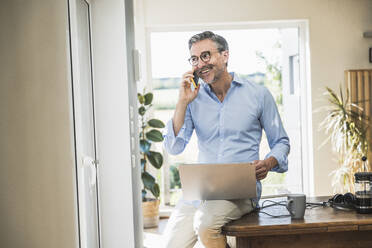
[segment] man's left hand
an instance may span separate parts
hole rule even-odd
[[[277,165],[277,161],[274,157],[270,157],[264,160],[257,160],[253,161],[253,164],[256,168],[256,179],[259,180],[265,179],[269,171]]]

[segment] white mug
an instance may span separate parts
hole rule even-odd
[[[290,212],[291,218],[296,219],[300,219],[304,218],[305,211],[306,207],[306,195],[304,194],[291,194],[287,195],[287,210]]]

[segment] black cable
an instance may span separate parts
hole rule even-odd
[[[277,202],[270,200],[266,200],[262,202],[262,206],[261,209],[277,205],[283,206],[287,207],[286,206],[287,201],[283,201]],[[265,206],[266,201],[267,202],[271,202],[273,204],[267,205]],[[284,203],[286,204],[283,204]]]
[[[286,204],[282,204],[285,203],[287,203],[287,201],[283,201],[277,202],[270,200],[266,200],[262,202],[261,207],[257,207],[259,208],[257,209],[259,213],[262,213],[274,218],[288,217],[292,216],[290,214],[286,215],[273,215],[266,212],[262,211],[262,209],[273,206],[282,206],[286,207],[287,211],[290,213],[289,209],[288,209]],[[266,201],[267,202],[273,203],[265,206]]]
[[[266,212],[262,211],[262,209],[274,206],[284,206],[289,213],[291,213],[287,206],[287,201],[285,200],[277,202],[275,201],[270,200],[266,200],[262,202],[261,207],[259,206],[257,207],[257,211],[260,213],[262,213],[274,218],[289,217],[291,216],[291,214],[285,215],[276,215],[270,214]],[[306,207],[307,209],[311,209],[319,207],[327,207],[329,203],[325,202],[314,203],[310,202],[306,202]],[[266,205],[264,204],[268,202],[272,204]]]
[[[306,202],[306,207],[307,209],[311,209],[319,207],[328,207],[329,205],[329,203],[327,202],[319,202],[315,203],[311,202]]]

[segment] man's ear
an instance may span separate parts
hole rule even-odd
[[[226,51],[222,51],[222,55],[224,59],[224,63],[227,63],[229,58],[229,52],[227,49]]]

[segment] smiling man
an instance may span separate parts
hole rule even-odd
[[[198,161],[202,163],[222,163],[253,162],[256,168],[257,188],[258,199],[198,201],[189,202],[182,199],[178,204],[169,221],[164,234],[165,247],[176,248],[193,247],[198,238],[203,245],[208,248],[226,248],[226,237],[221,234],[221,227],[229,221],[236,219],[253,210],[261,194],[261,185],[260,180],[264,179],[269,171],[284,172],[289,168],[287,158],[290,148],[289,139],[284,129],[273,97],[266,88],[257,84],[242,80],[234,73],[229,73],[227,69],[229,54],[228,44],[224,38],[209,31],[192,36],[189,42],[190,57],[189,59],[192,69],[183,75],[180,87],[178,101],[172,120],[168,121],[164,137],[164,145],[169,154],[179,154],[184,150],[195,129],[198,140],[199,153]],[[271,150],[263,160],[259,160],[259,149],[263,129],[265,130],[269,145]],[[194,73],[203,80],[194,90],[191,86],[191,79],[194,78]]]

